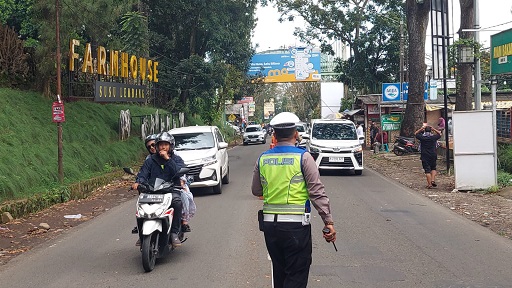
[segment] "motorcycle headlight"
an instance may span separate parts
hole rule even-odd
[[[363,150],[361,145],[359,145],[354,148],[352,150],[353,153],[362,152],[362,150]]]
[[[201,160],[201,164],[203,164],[203,166],[207,166],[217,163],[217,160],[215,155],[212,156],[204,158]]]

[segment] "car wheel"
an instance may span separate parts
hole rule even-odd
[[[213,193],[216,194],[221,194],[222,192],[222,178],[220,179],[219,180],[217,185],[213,187]],[[222,175],[222,170],[219,172],[221,172],[220,175]]]
[[[222,178],[222,183],[225,184],[229,184],[230,180],[229,175],[229,165],[227,171],[226,175]]]
[[[354,170],[355,175],[362,175],[363,170]]]
[[[266,144],[266,139],[264,139],[262,143],[262,144]]]
[[[247,142],[243,142],[243,145],[246,146],[249,144]]]

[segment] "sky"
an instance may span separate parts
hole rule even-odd
[[[304,21],[298,20],[294,22],[287,21],[282,23],[278,22],[279,14],[276,8],[271,6],[263,7],[259,6],[256,13],[258,20],[252,39],[253,47],[258,43],[260,47],[255,50],[259,52],[271,49],[277,49],[283,46],[287,47],[292,46],[300,46],[300,40],[292,35],[296,27],[304,27]],[[484,28],[512,21],[512,0],[479,0],[480,20],[480,26]],[[450,11],[450,23],[453,23],[453,28],[458,31],[460,24],[460,9],[458,0],[453,0],[453,11]],[[500,31],[482,31],[480,34],[480,40],[486,48],[490,46],[490,36]],[[491,29],[503,30],[512,29],[512,23],[499,26]],[[430,29],[429,27],[426,34],[430,35]],[[426,47],[431,45],[429,40]]]

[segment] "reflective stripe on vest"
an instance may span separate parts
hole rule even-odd
[[[263,211],[266,214],[303,214],[305,211],[305,204],[309,197],[306,183],[302,173],[301,165],[303,150],[293,147],[279,146],[261,155],[259,162],[260,179],[263,189],[264,202]]]

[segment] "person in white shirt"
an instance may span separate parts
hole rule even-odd
[[[363,127],[362,127],[361,123],[357,123],[356,130],[357,136],[358,138],[363,137],[365,136]],[[360,140],[360,144],[364,144],[364,139],[362,140]]]

